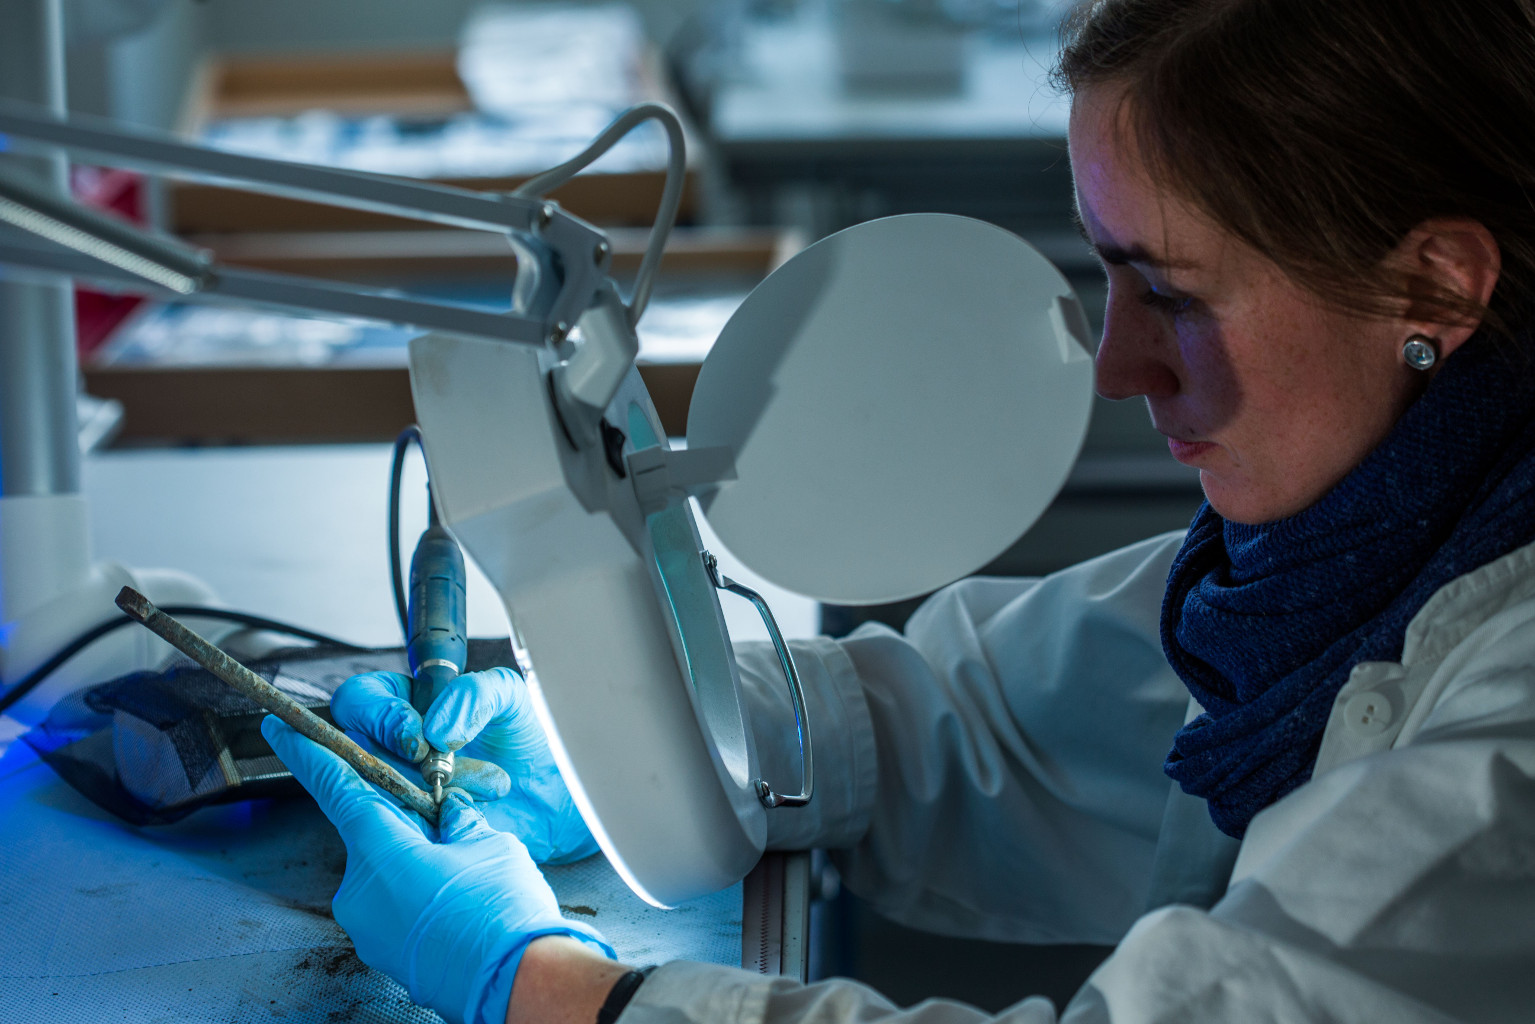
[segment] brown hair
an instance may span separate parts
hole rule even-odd
[[[1088,0],[1068,16],[1055,81],[1070,92],[1095,84],[1122,85],[1148,171],[1325,300],[1368,313],[1383,313],[1409,295],[1427,320],[1482,320],[1504,333],[1529,325],[1535,308],[1535,0]],[[1388,270],[1382,260],[1416,225],[1438,216],[1468,217],[1483,223],[1502,248],[1503,273],[1488,308]]]

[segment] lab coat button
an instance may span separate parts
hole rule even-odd
[[[1390,724],[1393,718],[1394,710],[1389,699],[1383,694],[1376,692],[1364,692],[1355,695],[1348,701],[1344,709],[1345,721],[1350,730],[1361,736],[1374,736],[1384,731]]]

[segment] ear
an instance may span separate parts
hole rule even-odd
[[[1393,253],[1409,280],[1410,291],[1416,297],[1409,304],[1405,317],[1408,332],[1425,334],[1438,339],[1441,356],[1448,356],[1476,332],[1481,323],[1480,318],[1447,314],[1440,304],[1423,301],[1419,297],[1450,294],[1482,308],[1489,302],[1501,274],[1501,250],[1493,234],[1480,222],[1470,218],[1432,218],[1415,227]]]

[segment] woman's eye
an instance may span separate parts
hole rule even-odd
[[[1171,316],[1176,316],[1187,312],[1194,302],[1193,297],[1185,296],[1169,295],[1159,292],[1154,289],[1149,289],[1141,296],[1143,304]]]

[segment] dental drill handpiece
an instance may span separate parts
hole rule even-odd
[[[465,564],[457,543],[445,529],[434,522],[421,536],[411,559],[407,623],[408,628],[407,657],[412,678],[411,703],[423,717],[439,694],[463,671],[467,662]],[[454,771],[454,753],[430,748],[421,766],[422,776],[438,804]]]

